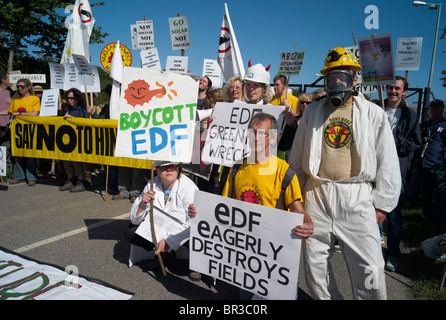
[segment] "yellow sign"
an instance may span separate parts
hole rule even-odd
[[[102,66],[107,72],[110,72],[111,60],[112,62],[113,55],[117,45],[116,41],[115,43],[111,43],[104,47],[102,51],[101,50],[100,58]],[[124,45],[120,43],[120,49],[124,67],[125,66],[131,66],[132,62],[132,55],[129,49]]]
[[[11,148],[12,156],[65,160],[118,166],[151,169],[151,161],[120,157],[114,157],[118,120],[107,120],[76,118],[69,118],[64,120],[63,117],[27,116],[18,116],[11,122]]]

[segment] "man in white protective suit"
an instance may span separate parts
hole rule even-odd
[[[313,220],[314,226],[314,235],[306,240],[303,250],[306,280],[311,296],[315,299],[343,299],[337,288],[330,262],[335,238],[337,238],[344,254],[350,274],[354,299],[386,299],[386,289],[383,257],[378,225],[384,221],[387,213],[397,205],[401,184],[399,162],[391,129],[383,109],[365,99],[362,94],[354,90],[357,80],[357,73],[361,67],[356,57],[348,50],[338,47],[329,51],[322,72],[325,78],[325,89],[328,93],[327,97],[308,106],[299,124],[290,154],[289,163],[296,169],[305,202],[305,209]]]

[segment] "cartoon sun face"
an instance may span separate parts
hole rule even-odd
[[[242,192],[241,199],[242,201],[252,203],[259,204],[259,198],[257,194],[253,191],[248,189]]]
[[[128,104],[134,107],[138,105],[142,105],[145,103],[149,103],[153,97],[162,98],[166,93],[166,89],[156,81],[156,85],[160,87],[160,89],[150,90],[150,86],[146,81],[142,80],[135,80],[129,84],[127,89],[125,90],[125,94],[124,99],[126,99]]]

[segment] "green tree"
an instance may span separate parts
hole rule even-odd
[[[0,51],[0,67],[9,71],[13,70],[13,64],[24,56],[35,56],[44,62],[59,61],[65,42],[67,31],[64,24],[66,17],[63,13],[63,9],[70,5],[75,1],[45,0],[32,1],[26,0],[0,0],[0,42],[2,45]],[[103,43],[102,39],[109,35],[106,33],[102,33],[101,27],[95,25],[90,38],[90,43]],[[92,7],[105,4],[102,2],[90,5]]]

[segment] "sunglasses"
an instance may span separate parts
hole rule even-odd
[[[26,87],[25,85],[17,85],[17,87],[18,89],[22,89]]]
[[[76,100],[76,97],[67,97],[67,100]]]
[[[167,170],[168,168],[171,171],[175,171],[177,169],[178,165],[172,164],[165,166],[160,166],[158,167],[161,172],[163,172]]]

